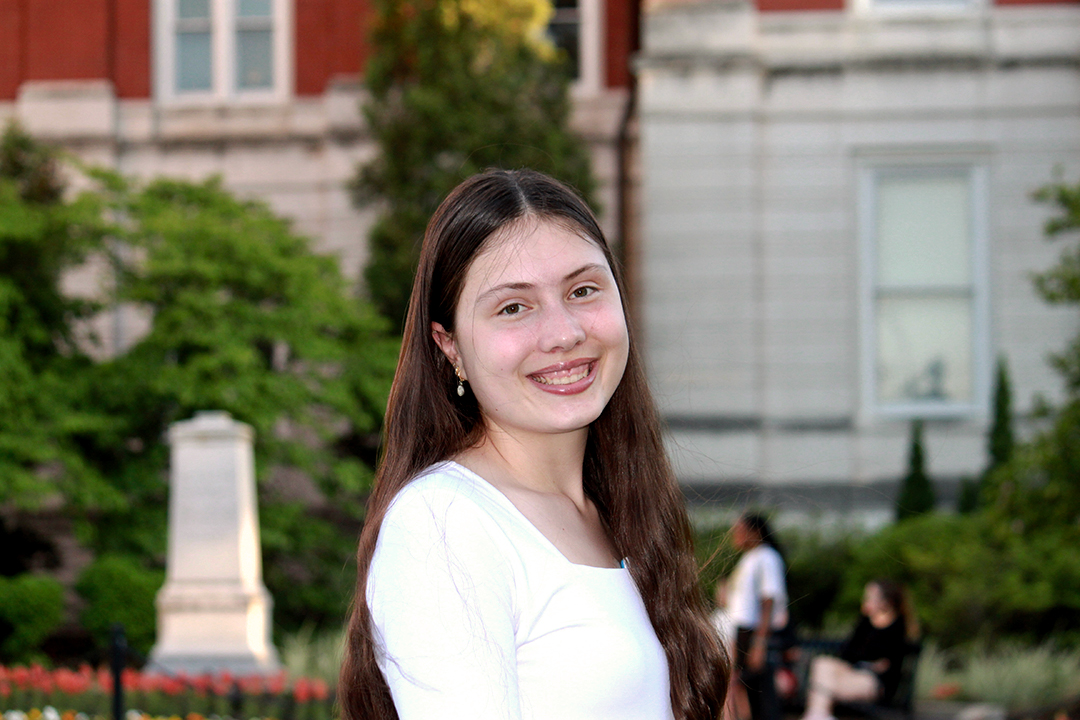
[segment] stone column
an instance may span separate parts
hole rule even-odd
[[[150,660],[160,668],[195,673],[228,670],[235,674],[268,673],[278,668],[276,651],[271,640],[272,599],[263,584],[252,445],[253,432],[250,426],[233,420],[227,412],[198,412],[194,419],[173,424],[168,433],[171,455],[167,569],[165,583],[157,597],[157,641]]]

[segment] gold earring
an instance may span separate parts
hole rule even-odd
[[[459,397],[463,397],[465,393],[464,382],[461,372],[458,366],[455,364],[454,369],[458,380],[457,389],[457,394]]]

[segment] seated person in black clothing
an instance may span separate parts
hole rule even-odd
[[[862,616],[852,634],[843,645],[839,658],[824,655],[813,658],[810,670],[806,710],[803,720],[832,720],[833,701],[850,702],[858,701],[879,702],[888,700],[896,690],[900,678],[901,662],[909,642],[918,636],[918,625],[901,586],[888,580],[874,580],[865,587],[861,608]]]

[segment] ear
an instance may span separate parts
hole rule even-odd
[[[432,336],[436,344],[448,359],[452,366],[460,369],[460,359],[452,333],[448,332],[439,322],[431,322],[431,328]],[[463,368],[461,372],[464,377]]]

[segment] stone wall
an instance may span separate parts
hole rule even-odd
[[[1033,293],[1029,273],[1053,264],[1059,250],[1042,239],[1041,226],[1048,212],[1030,201],[1030,191],[1053,180],[1056,167],[1074,182],[1080,171],[1080,5],[1040,5],[876,16],[852,11],[760,13],[746,3],[709,1],[663,6],[646,15],[640,73],[643,174],[642,300],[650,372],[672,431],[672,447],[681,480],[699,488],[733,483],[773,489],[771,499],[807,510],[829,511],[828,488],[866,488],[886,506],[905,466],[910,416],[879,413],[867,400],[863,286],[858,203],[861,168],[874,163],[970,163],[985,172],[986,329],[976,340],[978,406],[965,413],[941,415],[926,428],[930,472],[953,482],[983,468],[993,360],[1001,352],[1009,358],[1018,412],[1030,410],[1033,392],[1057,397],[1060,384],[1044,357],[1078,330],[1074,312],[1049,308]]]

